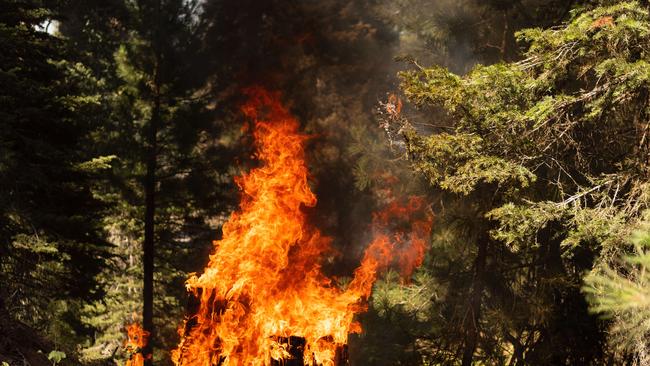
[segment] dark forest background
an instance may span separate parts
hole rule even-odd
[[[436,217],[427,259],[408,282],[388,270],[375,285],[368,312],[359,317],[365,332],[350,337],[349,352],[351,365],[649,365],[650,305],[650,216],[646,213],[650,199],[650,8],[646,1],[488,0],[238,0],[0,0],[0,365],[124,365],[125,325],[140,321],[152,334],[153,364],[170,365],[169,351],[178,343],[177,330],[191,301],[183,284],[189,273],[202,271],[221,224],[237,206],[238,193],[232,177],[256,165],[240,111],[242,88],[257,84],[280,92],[309,135],[310,180],[320,202],[308,215],[333,241],[341,257],[325,266],[329,274],[348,277],[362,255],[372,213],[385,202],[386,191],[425,196]]]

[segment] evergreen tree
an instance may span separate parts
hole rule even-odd
[[[401,73],[403,92],[416,106],[443,111],[448,125],[416,129],[403,116],[387,114],[386,128],[402,136],[404,147],[415,169],[437,190],[443,204],[437,206],[438,222],[430,257],[425,272],[439,283],[428,304],[435,333],[428,337],[433,342],[422,342],[421,353],[434,363],[545,364],[597,364],[617,356],[606,349],[603,324],[587,312],[587,304],[580,290],[583,272],[590,270],[598,257],[618,250],[625,224],[647,206],[648,142],[645,123],[647,100],[646,50],[649,21],[647,10],[637,2],[622,1],[573,12],[570,21],[561,27],[526,29],[516,36],[528,46],[522,61],[475,67],[464,77],[440,67],[422,67],[414,63],[414,70]]]
[[[29,344],[19,344],[12,338],[10,329],[19,329],[6,322],[21,321],[34,328],[54,342],[54,347],[72,356],[76,342],[81,343],[91,332],[79,320],[77,314],[84,304],[102,297],[103,291],[96,278],[108,255],[108,246],[101,229],[101,217],[106,207],[92,195],[92,187],[102,183],[102,172],[110,166],[111,157],[97,155],[87,147],[99,122],[97,115],[99,100],[96,90],[97,80],[66,41],[54,35],[55,31],[46,26],[60,17],[59,8],[40,1],[9,1],[0,1],[0,45],[3,50],[0,60],[0,182],[3,193],[0,203],[0,307],[3,332],[2,347],[10,346],[0,352],[21,361],[20,351],[30,348]]]
[[[167,353],[177,342],[177,327],[183,317],[186,296],[183,284],[189,272],[197,270],[206,258],[215,227],[232,200],[230,192],[233,154],[229,151],[237,136],[231,138],[221,121],[213,121],[214,112],[208,93],[202,89],[207,78],[205,70],[196,66],[201,63],[198,29],[199,14],[196,3],[184,1],[116,1],[94,4],[83,1],[72,1],[67,4],[66,17],[61,25],[62,32],[80,49],[93,58],[93,66],[104,82],[100,91],[106,119],[101,129],[94,134],[93,148],[102,153],[115,155],[109,184],[96,187],[93,193],[111,207],[103,221],[110,242],[115,245],[110,263],[100,277],[108,292],[105,298],[85,308],[83,321],[97,329],[93,344],[83,350],[87,361],[125,357],[121,346],[126,323],[143,321],[150,331],[153,322],[156,331],[150,341],[157,349],[154,355],[155,362],[168,362]],[[147,310],[145,320],[141,314],[145,297]],[[144,272],[144,258],[147,263],[147,277]],[[145,240],[148,250],[142,252]],[[146,297],[142,292],[147,284]],[[153,242],[156,254],[151,252]]]

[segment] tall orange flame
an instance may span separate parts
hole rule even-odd
[[[292,358],[287,342],[292,336],[304,339],[303,351],[305,364],[336,365],[337,349],[347,343],[349,333],[362,331],[360,325],[352,320],[354,315],[366,309],[365,303],[380,268],[390,263],[394,247],[388,235],[379,235],[369,246],[351,281],[345,290],[341,289],[321,272],[320,260],[331,250],[331,240],[308,224],[303,208],[315,206],[316,198],[309,187],[304,147],[307,136],[298,133],[299,123],[281,103],[279,95],[259,88],[247,90],[249,100],[241,109],[254,123],[254,134],[260,166],[243,175],[236,181],[242,192],[241,208],[223,225],[223,239],[214,242],[214,251],[202,275],[190,277],[185,286],[200,300],[198,312],[186,321],[180,332],[183,340],[172,354],[175,365],[182,366],[235,365],[256,366],[268,365],[273,360],[280,361]]]

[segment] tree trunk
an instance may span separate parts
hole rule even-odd
[[[504,21],[502,37],[501,50],[501,58],[504,62],[505,61],[508,55],[508,38],[509,32],[508,13],[507,9],[503,11],[503,23]]]
[[[144,359],[144,366],[153,366],[153,345],[156,335],[153,320],[154,294],[155,223],[157,170],[158,150],[158,142],[157,137],[161,122],[161,38],[162,24],[161,9],[162,5],[161,0],[153,0],[154,12],[153,16],[155,20],[152,43],[153,51],[153,83],[152,87],[153,105],[147,140],[148,149],[146,161],[145,194],[145,232],[143,254],[144,279],[143,294],[143,327],[149,334],[149,339],[143,351]]]
[[[3,326],[9,320],[10,316],[10,315],[6,307],[4,298],[5,294],[0,288],[0,326]]]
[[[474,270],[472,287],[470,292],[469,316],[465,318],[465,338],[462,362],[462,366],[472,366],[473,358],[477,345],[480,331],[479,326],[483,287],[483,279],[487,255],[488,238],[481,237],[478,241],[478,252],[474,264]]]
[[[157,136],[160,119],[160,101],[158,71],[157,65],[154,77],[155,88],[154,95],[154,104],[149,128],[148,139],[148,148],[146,164],[146,172],[144,188],[145,190],[145,209],[144,232],[143,259],[144,274],[143,297],[143,327],[149,334],[149,340],[143,352],[145,359],[145,366],[149,366],[153,365],[152,354],[153,356],[153,348],[152,343],[154,339],[155,335],[153,323],[153,307],[154,263],[155,247],[154,242],[155,228],[156,176],[158,147]]]

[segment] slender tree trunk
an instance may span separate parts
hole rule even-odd
[[[143,327],[149,334],[149,339],[143,351],[145,357],[144,366],[153,366],[153,346],[156,336],[153,320],[154,300],[154,269],[155,247],[155,228],[157,168],[158,155],[159,151],[157,138],[161,123],[161,62],[162,58],[161,51],[161,0],[153,0],[151,4],[153,8],[154,26],[152,42],[154,60],[153,61],[153,82],[152,87],[153,105],[147,140],[148,149],[146,160],[146,174],[144,187],[145,191],[145,230],[143,253],[144,280],[143,293]]]
[[[502,37],[501,50],[501,59],[505,61],[508,55],[508,50],[507,48],[508,44],[508,36],[509,28],[508,17],[508,13],[507,9],[503,11],[503,23],[504,21]]]
[[[153,324],[153,307],[154,265],[155,247],[154,243],[155,227],[156,191],[156,177],[158,150],[158,144],[157,137],[160,121],[160,97],[159,88],[158,65],[154,73],[154,104],[148,134],[148,145],[145,182],[144,186],[145,190],[145,210],[143,258],[144,275],[143,298],[143,327],[149,334],[149,340],[146,347],[143,351],[145,358],[145,366],[149,366],[153,365],[152,354],[153,356],[153,348],[152,344],[155,336],[155,332]]]
[[[0,290],[0,326],[4,326],[8,320],[9,320],[10,316],[5,304],[4,295],[5,297],[4,291]]]
[[[481,237],[478,241],[478,252],[474,264],[474,270],[472,287],[470,293],[469,315],[465,320],[465,341],[462,360],[462,366],[472,366],[473,358],[477,345],[480,331],[479,322],[480,323],[482,295],[484,285],[483,280],[487,255],[488,238]]]

